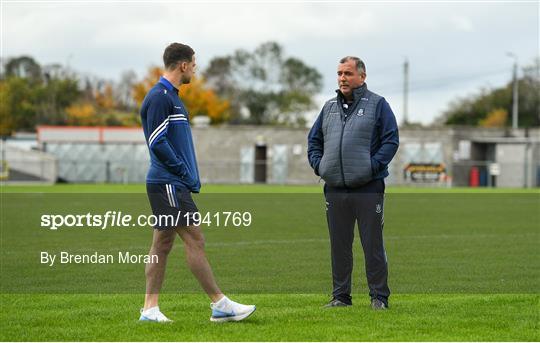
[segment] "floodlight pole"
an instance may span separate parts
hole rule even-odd
[[[409,63],[407,58],[406,57],[403,66],[404,79],[403,90],[403,124],[406,125],[408,124],[408,89],[409,67]]]
[[[514,59],[513,72],[513,85],[512,108],[512,129],[517,129],[518,127],[518,110],[519,106],[518,101],[518,60],[516,55],[508,51],[507,56],[508,56]]]

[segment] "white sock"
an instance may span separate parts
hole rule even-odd
[[[215,307],[219,309],[223,309],[230,301],[230,299],[226,296],[224,295],[221,299],[214,303],[214,307]]]
[[[160,312],[159,307],[160,306],[154,306],[156,307],[152,307],[145,310],[143,312],[144,315],[152,314]]]

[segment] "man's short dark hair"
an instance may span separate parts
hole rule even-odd
[[[360,58],[353,56],[345,56],[347,57],[343,57],[339,62],[340,63],[344,63],[351,60],[355,62],[356,69],[357,69],[360,74],[365,74],[366,72],[366,68],[364,63]]]
[[[163,56],[164,65],[166,69],[174,69],[178,63],[183,62],[191,62],[194,54],[195,54],[194,50],[189,46],[184,44],[178,43],[171,43],[165,50]]]

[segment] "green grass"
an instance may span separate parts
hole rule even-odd
[[[385,242],[390,266],[391,310],[384,312],[370,311],[360,245],[355,241],[354,307],[328,310],[320,308],[329,298],[331,282],[328,235],[324,215],[324,204],[320,186],[211,185],[195,198],[201,211],[236,210],[253,212],[253,225],[248,228],[206,228],[207,252],[220,286],[236,300],[257,304],[258,311],[245,322],[221,325],[209,323],[209,303],[185,265],[182,245],[178,242],[170,257],[160,308],[176,321],[169,325],[140,324],[136,321],[144,292],[144,265],[71,265],[48,267],[39,264],[39,252],[66,250],[77,253],[131,251],[135,253],[147,253],[152,230],[144,228],[96,230],[92,229],[62,229],[51,231],[39,227],[40,215],[46,213],[103,213],[108,209],[137,213],[150,213],[143,185],[59,185],[55,186],[2,186],[0,221],[0,278],[1,282],[0,341],[376,341],[539,341],[540,285],[540,199],[538,190],[442,189],[389,188],[385,205]]]
[[[321,295],[288,295],[280,294],[250,295],[238,295],[243,301],[257,303],[258,309],[250,319],[240,323],[213,324],[208,321],[209,311],[206,306],[207,300],[202,295],[163,295],[161,305],[176,322],[169,324],[139,323],[134,319],[142,296],[128,295],[45,295],[19,296],[9,300],[11,307],[1,312],[2,328],[2,339],[12,341],[30,341],[38,339],[44,341],[270,341],[481,341],[489,340],[504,341],[538,341],[538,295],[395,295],[391,310],[384,312],[374,312],[364,303],[348,308],[322,309],[321,304],[328,299]]]

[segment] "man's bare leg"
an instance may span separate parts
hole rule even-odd
[[[177,233],[173,230],[160,230],[154,229],[153,236],[153,240],[149,255],[158,255],[158,263],[153,263],[151,262],[146,264],[145,272],[146,276],[146,292],[145,297],[144,310],[157,306],[158,306],[158,297],[162,286],[165,273],[167,259],[168,255],[172,248]]]
[[[213,303],[219,301],[224,295],[219,288],[216,282],[210,265],[206,257],[204,249],[205,243],[204,235],[198,226],[181,227],[177,229],[178,235],[183,239],[187,263],[191,271]]]
[[[175,229],[184,242],[186,258],[188,266],[204,290],[212,301],[211,307],[212,311],[210,321],[215,322],[240,321],[250,316],[256,309],[255,305],[244,305],[231,300],[223,294],[217,285],[211,268],[206,257],[204,249],[204,237],[199,227],[192,226]],[[158,254],[159,258],[159,264],[148,264],[146,269],[147,279],[147,293],[145,299],[145,310],[141,314],[141,320],[147,320],[161,322],[170,322],[170,320],[159,311],[158,302],[159,293],[164,277],[167,256],[173,245],[176,233],[173,231],[156,231],[154,233],[154,239],[150,253]]]

